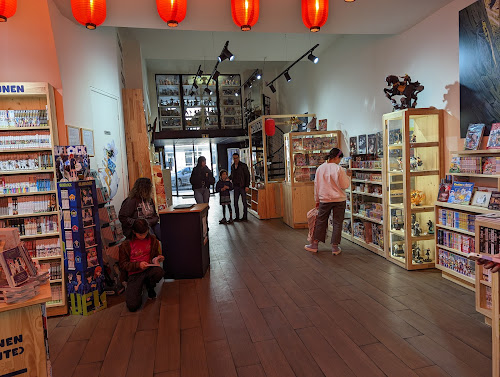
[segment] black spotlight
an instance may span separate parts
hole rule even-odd
[[[213,75],[213,80],[216,81],[217,81],[218,78],[220,74],[221,73],[217,70],[216,70]]]
[[[285,71],[284,76],[287,81],[288,82],[292,81],[291,80],[291,77],[288,72],[289,71]]]
[[[228,44],[227,42],[223,49],[220,56],[218,58],[219,62],[221,62],[227,59],[229,59],[229,61],[233,61],[235,57],[234,56],[227,48]]]
[[[262,78],[261,72],[260,74],[259,71],[256,75],[256,79],[259,80]]]
[[[237,97],[239,96],[239,91],[236,91],[234,95]]]
[[[196,82],[196,78],[195,81],[193,82],[193,86],[196,90],[197,89],[199,88],[197,83]]]
[[[213,92],[207,87],[208,88],[205,88],[204,92],[208,94],[208,95],[212,95]]]
[[[311,52],[308,57],[309,60],[315,64],[317,64],[319,62],[319,58],[312,54],[312,52]]]
[[[253,87],[253,83],[251,80],[248,85],[250,89],[251,88]]]
[[[276,89],[272,83],[271,85],[269,85],[270,90],[271,88],[272,93],[276,93]]]

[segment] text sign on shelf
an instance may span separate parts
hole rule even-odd
[[[0,82],[0,93],[24,93],[25,91],[24,85],[9,85],[1,84]]]
[[[251,130],[252,134],[257,132],[262,131],[262,121],[257,121],[259,122],[254,123],[251,128]]]

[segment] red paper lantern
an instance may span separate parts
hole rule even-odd
[[[166,22],[169,27],[177,27],[179,23],[183,21],[186,15],[187,7],[187,0],[156,0],[158,13],[162,19]]]
[[[321,27],[325,24],[328,18],[329,0],[302,0],[302,17],[304,25],[309,28],[311,32],[319,32]]]
[[[16,13],[17,7],[17,0],[0,0],[0,22],[7,22],[7,19],[11,17]]]
[[[267,136],[274,136],[276,129],[275,124],[275,120],[270,118],[267,118],[265,122],[265,132]]]
[[[84,25],[87,29],[94,30],[105,21],[106,17],[106,0],[71,0],[72,10],[74,17],[80,24]]]
[[[231,8],[233,20],[236,25],[240,27],[242,31],[250,31],[252,27],[257,23],[259,16],[259,0],[231,0]]]

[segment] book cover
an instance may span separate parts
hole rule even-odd
[[[474,186],[474,183],[470,182],[454,182],[451,189],[449,194],[448,203],[464,205],[469,205],[472,198],[472,194]]]
[[[319,137],[316,137],[312,138],[312,150],[319,150],[323,149],[323,140],[324,138]],[[331,144],[326,144],[327,146],[325,149],[331,149],[329,146]],[[332,139],[328,139],[329,142]]]
[[[11,249],[0,251],[0,264],[2,267],[6,276],[7,281],[11,287],[16,287],[24,283],[28,280],[30,276],[30,272],[29,267],[21,251],[20,247],[16,247]]]
[[[323,120],[319,120],[318,123],[319,131],[327,131],[327,119],[321,119]]]
[[[365,135],[359,135],[358,138],[358,154],[366,154],[367,152],[367,136]]]
[[[449,197],[452,186],[452,184],[448,182],[441,182],[440,184],[438,196],[437,200],[441,202],[447,202]]]
[[[294,155],[294,160],[295,166],[306,166],[307,164],[307,155],[300,153],[298,153]]]
[[[86,228],[84,229],[84,233],[85,247],[91,247],[95,245],[96,243],[94,229],[93,227],[89,227],[91,228]]]
[[[308,157],[308,164],[311,166],[315,166],[320,165],[320,159],[321,155],[319,153],[315,153],[313,154],[309,154]]]
[[[299,151],[303,149],[303,145],[302,140],[301,138],[292,138],[292,150],[295,151]]]
[[[377,155],[380,157],[384,156],[383,155],[383,133],[381,132],[377,132],[376,135],[376,141]]]
[[[94,223],[93,217],[92,208],[86,208],[82,210],[83,225],[84,227],[93,225]]]
[[[350,154],[353,155],[357,154],[358,152],[358,146],[357,137],[351,137],[350,140]]]
[[[494,191],[492,193],[488,207],[489,209],[494,210],[500,210],[500,191]]]
[[[492,192],[488,191],[476,191],[472,200],[472,201],[471,205],[475,206],[484,207],[488,207],[489,203],[490,203],[490,199],[492,195]]]
[[[483,124],[470,124],[467,133],[465,141],[464,149],[467,150],[476,150],[479,148],[484,131],[485,125]]]
[[[333,148],[337,148],[338,146],[337,137],[335,136],[330,137],[325,137],[321,138],[321,139],[322,142],[320,150],[321,149],[326,151],[327,149],[328,151]]]
[[[461,168],[461,158],[457,156],[453,156],[451,159],[450,167],[449,172],[452,173],[459,173]]]
[[[367,138],[367,153],[370,154],[375,154],[377,150],[376,145],[377,143],[376,134],[369,134]]]
[[[311,137],[305,137],[302,142],[303,144],[303,149],[306,150],[312,150],[314,149],[314,145],[313,138]]]
[[[487,149],[500,149],[500,123],[494,123],[492,125],[487,145]]]

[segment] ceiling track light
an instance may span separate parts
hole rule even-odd
[[[256,69],[252,74],[245,82],[242,86],[251,88],[253,84],[252,84],[255,80],[259,80],[262,78],[262,74],[259,69]]]
[[[308,57],[309,60],[315,64],[317,64],[319,62],[319,58],[312,54],[312,52],[311,52]]]
[[[226,42],[221,53],[218,58],[219,62],[221,62],[228,59],[229,61],[233,61],[235,58],[235,57],[228,49],[229,41],[226,41]]]
[[[212,95],[213,94],[212,90],[210,90],[207,86],[204,91],[206,93],[209,95]]]
[[[196,81],[199,76],[200,78],[203,73],[203,72],[201,69],[201,64],[200,64],[197,71],[196,75],[194,78],[193,82],[189,95],[192,96],[195,94],[194,89],[198,89],[199,87]]]
[[[291,81],[291,77],[289,73],[289,70],[293,67],[299,62],[307,56],[309,60],[316,64],[319,60],[319,58],[312,54],[317,47],[319,47],[319,43],[314,46],[290,65],[282,72],[271,81],[267,83],[266,82],[266,86],[270,88],[273,93],[275,93],[276,89],[274,85],[273,85],[275,81],[276,81],[282,76],[284,76],[289,83]]]

